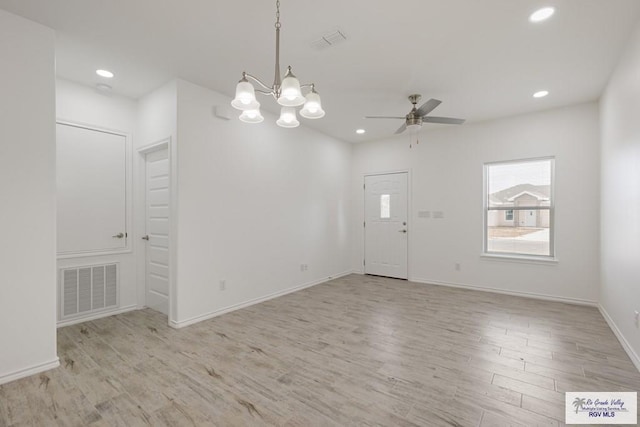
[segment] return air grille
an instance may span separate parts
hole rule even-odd
[[[90,313],[118,306],[118,264],[106,264],[94,266],[67,268],[61,269],[61,276],[62,284],[61,288],[62,296],[61,300],[62,304],[61,311],[63,318]]]
[[[347,40],[347,35],[346,37],[345,32],[337,28],[333,30],[325,33],[317,39],[313,40],[310,44],[311,47],[316,50],[321,50],[330,47],[334,46]]]

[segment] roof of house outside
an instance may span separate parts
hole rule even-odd
[[[528,184],[521,184],[493,193],[489,195],[489,200],[491,204],[512,204],[514,198],[524,193],[528,193],[541,200],[549,200],[550,196],[550,185],[535,185],[526,183]]]

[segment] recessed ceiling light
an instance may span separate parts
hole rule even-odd
[[[96,70],[96,74],[102,77],[107,78],[113,78],[114,76],[114,74],[110,71],[101,69],[97,69],[99,70]]]
[[[535,22],[533,23],[541,22],[551,17],[555,12],[555,8],[551,7],[545,7],[538,10],[531,14],[529,18],[530,22]]]
[[[364,134],[366,131],[363,129],[357,129],[356,132],[358,134]]]
[[[544,90],[534,93],[533,96],[535,98],[541,98],[546,97],[549,93],[548,91]]]

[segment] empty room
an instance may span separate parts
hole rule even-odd
[[[0,0],[0,220],[3,226],[0,267],[0,426],[487,426],[636,425],[640,369],[640,5],[637,0],[410,0],[395,2],[280,0],[253,2],[192,1]]]

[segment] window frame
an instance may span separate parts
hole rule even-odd
[[[557,262],[556,254],[557,254],[555,238],[555,156],[548,156],[546,157],[541,157],[487,162],[483,164],[483,237],[482,256],[485,257],[518,260],[546,261]],[[537,162],[542,161],[550,161],[550,185],[549,206],[542,207],[538,206],[519,207],[515,206],[501,207],[489,207],[489,170],[491,166]],[[497,252],[488,250],[488,223],[490,211],[513,211],[515,221],[515,210],[549,210],[549,255],[526,254],[511,252]]]

